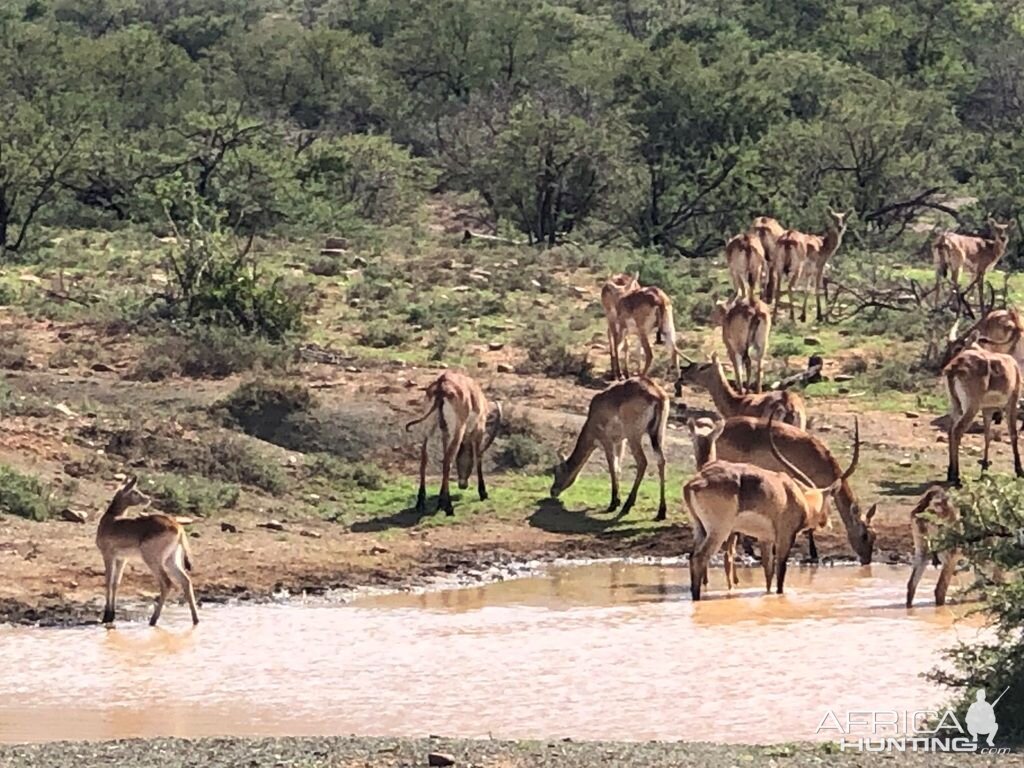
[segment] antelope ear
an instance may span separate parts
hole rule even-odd
[[[124,487],[125,490],[129,490],[133,489],[136,485],[138,480],[137,476],[132,475],[127,481]]]
[[[717,351],[711,353],[711,363],[716,366],[719,362],[719,358],[717,352]]]
[[[878,502],[876,502],[870,507],[865,516],[865,522],[870,523],[877,511]]]

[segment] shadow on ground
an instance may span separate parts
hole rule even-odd
[[[434,495],[428,499],[425,513],[418,512],[413,506],[390,515],[354,522],[350,527],[351,531],[357,533],[378,533],[394,528],[412,528],[419,524],[423,519],[437,515],[446,514],[438,509],[438,497]],[[462,497],[462,494],[452,494],[452,501],[457,510],[458,504]]]

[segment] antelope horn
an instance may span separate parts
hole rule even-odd
[[[813,488],[817,486],[797,467],[788,460],[779,450],[774,440],[773,427],[776,416],[781,408],[776,408],[771,414],[769,418],[767,428],[770,448],[772,453],[775,457],[796,480],[808,488]]]
[[[857,466],[859,459],[860,442],[859,431],[859,418],[855,416],[854,451],[850,466],[843,474],[841,477],[842,480],[847,480],[854,472]]]

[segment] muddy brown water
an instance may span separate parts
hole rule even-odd
[[[919,676],[940,662],[941,649],[982,632],[962,608],[938,608],[927,602],[909,612],[902,606],[907,568],[890,566],[791,568],[785,596],[764,595],[760,569],[740,569],[741,586],[727,595],[720,570],[712,574],[710,600],[690,602],[687,566],[607,563],[553,568],[542,575],[469,588],[363,598],[346,605],[298,603],[209,607],[193,630],[183,607],[166,610],[162,628],[123,622],[114,631],[93,627],[65,630],[0,627],[0,742],[222,735],[442,735],[471,737],[768,742],[811,739],[825,712],[871,709],[917,710],[943,703],[946,693]],[[919,589],[919,601],[929,601],[933,572]]]

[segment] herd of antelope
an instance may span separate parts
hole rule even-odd
[[[731,382],[716,354],[707,362],[695,362],[678,352],[671,299],[660,287],[639,285],[638,275],[613,274],[602,287],[601,300],[607,322],[611,385],[593,397],[573,450],[553,468],[552,498],[570,488],[596,448],[604,450],[612,489],[608,509],[624,516],[633,507],[648,464],[645,437],[657,464],[660,494],[656,520],[667,518],[665,440],[672,398],[649,375],[655,353],[650,340],[667,348],[677,397],[684,383],[708,390],[721,419],[688,418],[697,474],[683,485],[682,498],[693,530],[694,546],[690,556],[691,596],[699,601],[710,559],[723,547],[727,588],[736,584],[735,547],[741,539],[749,554],[757,542],[767,590],[783,592],[788,556],[799,533],[807,532],[811,560],[818,559],[812,532],[829,524],[828,505],[834,503],[846,530],[848,542],[863,565],[871,562],[875,541],[872,523],[878,504],[864,511],[848,481],[859,463],[860,425],[854,420],[852,459],[845,471],[821,439],[807,432],[806,404],[798,394],[785,389],[763,392],[763,370],[772,325],[786,292],[790,318],[795,321],[795,290],[804,290],[800,319],[805,321],[809,296],[813,292],[818,320],[822,320],[826,265],[842,244],[849,214],[830,210],[823,235],[783,228],[774,218],[756,217],[749,230],[726,241],[725,257],[736,296],[713,306],[711,321],[721,331],[735,382]],[[958,336],[954,325],[943,371],[951,404],[947,484],[959,485],[959,448],[963,436],[980,411],[984,420],[983,470],[988,468],[992,422],[1005,413],[1017,476],[1024,476],[1017,445],[1017,409],[1024,366],[1024,322],[1015,310],[995,310]],[[405,426],[407,430],[428,421],[421,443],[417,513],[426,513],[427,442],[439,431],[442,439],[442,476],[437,508],[454,515],[449,485],[453,463],[459,488],[466,489],[475,470],[479,499],[488,498],[481,458],[496,437],[502,421],[502,404],[489,401],[479,384],[467,375],[447,370],[425,389],[428,411]],[[185,592],[194,623],[198,623],[187,535],[177,518],[157,514],[126,518],[127,508],[150,503],[131,478],[115,495],[99,524],[96,540],[106,567],[105,623],[113,623],[118,586],[127,558],[141,558],[157,579],[160,595],[150,622],[155,625],[172,585]],[[983,290],[984,276],[1006,251],[1009,226],[990,220],[992,239],[944,232],[930,244],[936,273],[936,296],[947,277],[957,293],[961,270],[969,270]],[[938,524],[954,520],[957,514],[942,485],[930,487],[910,514],[915,555],[905,603],[909,608],[929,558],[943,565],[935,591],[936,605],[942,605],[959,553],[929,551]],[[627,444],[635,463],[635,477],[624,503],[619,488],[622,460]],[[645,360],[636,375],[630,376],[629,336],[638,338]]]

